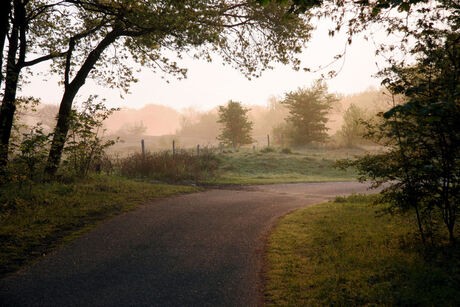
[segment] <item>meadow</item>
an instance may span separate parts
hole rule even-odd
[[[333,166],[338,159],[351,158],[357,155],[363,154],[364,149],[338,149],[316,148],[305,148],[297,150],[275,148],[271,147],[269,148],[265,147],[260,150],[244,149],[237,151],[228,151],[218,155],[221,162],[220,167],[220,176],[213,181],[208,181],[208,183],[224,184],[260,184],[283,183],[308,182],[345,181],[350,181],[355,180],[357,174],[352,170],[339,170]]]

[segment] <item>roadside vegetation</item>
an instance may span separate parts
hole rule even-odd
[[[178,150],[173,153],[171,151],[151,152],[133,154],[115,161],[115,170],[125,177],[130,178],[138,178],[154,180],[171,183],[191,183],[198,184],[216,179],[218,175],[220,161],[217,156],[212,151],[205,148],[201,150],[199,155],[192,151],[182,150]]]
[[[265,298],[268,306],[354,306],[358,305],[455,306],[460,305],[460,248],[436,248],[425,250],[415,231],[416,219],[410,215],[395,216],[384,213],[388,205],[373,205],[376,196],[353,195],[347,198],[339,197],[334,201],[301,209],[283,218],[269,240],[267,266]],[[447,232],[441,237],[444,242],[449,241]]]

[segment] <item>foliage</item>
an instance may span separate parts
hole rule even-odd
[[[346,147],[352,147],[357,145],[363,142],[364,136],[367,132],[365,123],[364,122],[368,116],[364,110],[352,103],[345,112],[343,117],[344,123],[338,133],[343,140]]]
[[[287,144],[292,143],[288,138],[292,133],[293,135],[293,127],[292,123],[288,122],[283,122],[281,123],[276,125],[272,127],[271,134],[273,138],[274,143],[283,146]]]
[[[15,151],[16,153],[9,168],[10,172],[10,175],[16,176],[16,178],[22,178],[23,180],[38,181],[42,178],[44,167],[44,161],[48,153],[49,135],[44,133],[43,129],[40,124],[31,128],[29,132],[23,133],[22,140],[18,147]]]
[[[215,179],[218,175],[219,161],[214,153],[210,150],[206,150],[206,148],[202,148],[199,156],[192,152],[177,149],[174,155],[169,151],[155,152],[146,152],[145,157],[140,153],[136,153],[121,159],[117,162],[117,166],[121,175],[131,178],[148,178],[166,182],[183,182],[190,181],[198,183],[203,181]]]
[[[386,209],[386,205],[371,205],[376,196],[354,195],[350,198],[344,197],[332,202],[310,206],[292,213],[280,220],[276,229],[270,237],[268,246],[265,297],[267,306],[429,306],[437,305],[455,306],[460,304],[460,258],[448,259],[441,249],[434,250],[430,258],[417,252],[422,246],[413,234],[411,225],[416,223],[413,216],[396,216],[382,215],[381,211]],[[457,245],[457,256],[460,251]]]
[[[218,137],[218,140],[222,141],[224,144],[233,146],[234,149],[242,145],[254,143],[251,134],[253,123],[248,120],[247,114],[249,109],[243,107],[240,102],[229,101],[226,106],[219,106],[219,118],[218,123],[222,124],[221,133]]]
[[[292,150],[290,148],[286,147],[281,149],[281,153],[286,154],[292,154]]]
[[[327,115],[331,108],[333,103],[337,101],[335,95],[329,94],[326,84],[320,81],[316,81],[310,88],[300,88],[296,91],[287,93],[282,103],[289,109],[289,115],[286,120],[291,127],[287,132],[292,145],[305,145],[314,142],[324,142],[327,137],[327,129],[326,125],[327,121]]]
[[[84,180],[71,183],[54,182],[34,184],[28,189],[24,189],[14,182],[9,183],[0,187],[0,236],[2,244],[0,250],[0,278],[8,273],[13,272],[49,253],[59,246],[73,240],[105,220],[123,212],[134,209],[139,204],[149,200],[177,194],[194,192],[198,190],[194,187],[163,185],[132,181],[111,176],[98,175],[89,177]]]
[[[101,171],[102,161],[105,160],[105,149],[115,144],[115,140],[105,140],[103,137],[103,121],[109,117],[116,109],[107,109],[104,105],[104,101],[96,102],[97,96],[90,96],[82,105],[82,109],[73,111],[68,138],[65,149],[66,157],[64,163],[70,171],[81,177],[85,177],[90,170],[97,171]]]
[[[444,224],[448,232],[451,245],[455,240],[455,227],[458,221],[460,200],[460,121],[460,77],[459,70],[451,67],[460,67],[460,36],[458,32],[451,32],[449,28],[438,31],[425,32],[412,51],[417,57],[417,63],[409,67],[403,63],[393,64],[388,70],[381,72],[388,77],[383,81],[394,94],[403,94],[408,99],[406,103],[394,106],[391,110],[383,114],[383,123],[373,128],[370,135],[389,149],[385,153],[373,156],[370,155],[347,164],[357,167],[361,175],[361,180],[372,179],[376,186],[386,182],[388,186],[384,190],[385,199],[393,204],[394,208],[400,210],[414,210],[418,223],[421,238],[425,243],[429,237],[432,243],[436,245],[440,224]]]
[[[21,117],[27,114],[36,112],[36,108],[39,104],[39,100],[32,97],[18,97],[15,103],[18,115],[13,122],[10,141],[10,145],[8,149],[11,161],[9,165],[2,166],[0,173],[0,184],[11,181],[17,183],[21,186],[26,183],[30,185],[34,182],[40,181],[43,177],[43,170],[45,165],[44,161],[48,153],[49,146],[49,133],[45,131],[40,121],[31,126],[24,122]]]
[[[269,147],[267,146],[260,150],[261,153],[269,153],[276,152],[276,149],[273,147]]]

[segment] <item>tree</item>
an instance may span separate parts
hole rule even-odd
[[[127,90],[129,84],[135,81],[132,75],[132,67],[123,64],[124,59],[131,58],[143,65],[148,65],[153,69],[158,68],[169,74],[181,76],[187,72],[167,57],[165,51],[173,51],[179,59],[185,53],[210,60],[212,52],[220,54],[224,62],[231,64],[250,78],[259,75],[262,70],[270,67],[270,62],[292,63],[296,69],[300,63],[296,56],[310,36],[309,16],[288,15],[290,1],[280,5],[270,4],[263,6],[256,2],[243,0],[235,1],[181,1],[175,0],[139,1],[117,0],[119,1],[76,0],[72,2],[77,10],[75,23],[86,26],[86,31],[80,31],[67,39],[68,49],[65,60],[56,59],[55,63],[58,70],[63,71],[64,92],[48,160],[47,173],[51,176],[55,174],[59,165],[65,140],[69,127],[69,118],[72,104],[77,93],[89,75]],[[112,45],[117,52],[110,54],[107,49]],[[110,72],[110,67],[119,67],[118,72]]]
[[[367,118],[366,111],[352,103],[345,112],[343,116],[344,122],[341,129],[338,133],[343,139],[345,146],[352,147],[363,141],[363,138],[367,131],[364,122]]]
[[[58,49],[62,44],[56,43],[63,37],[59,36],[67,26],[67,19],[57,15],[58,7],[65,6],[65,1],[54,2],[39,0],[32,1],[28,0],[23,1],[17,0],[4,0],[1,5],[2,22],[0,26],[0,86],[5,81],[3,96],[0,114],[0,167],[4,168],[8,159],[9,144],[17,105],[17,90],[23,69],[66,54]],[[28,59],[27,54],[35,54],[35,59]],[[6,65],[2,65],[4,52],[6,56]],[[8,38],[8,45],[5,47],[5,38]]]
[[[422,32],[417,43],[411,51],[417,58],[416,64],[395,63],[381,74],[386,76],[384,83],[393,94],[406,96],[407,101],[382,114],[383,123],[373,128],[371,135],[388,149],[383,154],[365,156],[348,164],[357,167],[363,180],[371,179],[376,187],[386,183],[387,187],[383,190],[384,200],[390,202],[393,209],[405,211],[413,209],[422,241],[426,244],[428,237],[435,238],[436,224],[444,224],[451,244],[455,243],[455,229],[460,211],[460,114],[460,35],[458,31],[452,31],[458,23],[458,19],[452,24],[448,23],[441,29]]]
[[[104,101],[97,101],[97,96],[90,96],[82,105],[81,110],[72,110],[69,134],[67,138],[65,150],[67,154],[65,163],[73,173],[81,177],[85,177],[88,173],[90,169],[100,170],[101,164],[105,156],[105,149],[115,144],[117,140],[108,139],[104,138],[105,129],[103,129],[103,123],[116,109],[107,109],[104,104]]]
[[[314,142],[324,142],[327,136],[327,113],[332,109],[332,104],[338,100],[336,96],[328,93],[327,85],[321,81],[316,81],[311,88],[300,88],[295,91],[287,93],[282,103],[289,109],[289,115],[286,120],[288,125],[291,127],[287,132],[292,144],[297,145],[305,145]]]
[[[248,120],[248,114],[249,109],[242,107],[241,103],[232,101],[229,101],[226,106],[219,106],[219,118],[218,123],[222,124],[221,133],[218,137],[218,140],[222,141],[224,144],[231,145],[235,149],[239,146],[253,143],[254,141],[251,136],[251,132],[253,127],[253,123]]]

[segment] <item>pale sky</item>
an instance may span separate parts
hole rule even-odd
[[[166,83],[159,74],[155,74],[145,68],[135,76],[140,80],[131,87],[130,94],[121,99],[119,90],[112,90],[99,86],[88,80],[79,93],[77,99],[84,100],[89,94],[96,94],[107,99],[107,105],[111,107],[119,107],[140,108],[147,104],[158,104],[168,106],[180,110],[187,107],[193,107],[203,111],[225,103],[230,99],[241,102],[247,105],[266,105],[269,97],[273,95],[282,95],[299,87],[308,86],[323,73],[327,74],[328,68],[316,73],[299,71],[295,71],[289,66],[277,65],[274,70],[264,72],[262,77],[249,81],[239,72],[228,66],[222,66],[217,57],[213,63],[185,58],[181,65],[188,68],[188,77],[184,80],[176,80],[170,77],[170,83]],[[331,92],[346,94],[356,93],[365,90],[371,86],[378,87],[381,81],[372,77],[378,70],[374,51],[375,47],[372,42],[364,40],[362,36],[354,38],[352,45],[348,46],[344,65],[339,75],[333,79],[327,81]],[[328,26],[327,22],[322,22],[318,29],[313,32],[313,36],[301,56],[303,66],[314,68],[325,65],[332,61],[334,55],[342,52],[345,45],[345,35],[328,36]],[[23,87],[21,94],[41,98],[43,102],[58,105],[62,95],[62,89],[58,84],[59,79],[55,76],[35,76],[29,79],[30,83]],[[35,72],[46,71],[47,64],[34,67]],[[332,69],[338,70],[343,61],[339,61]]]

